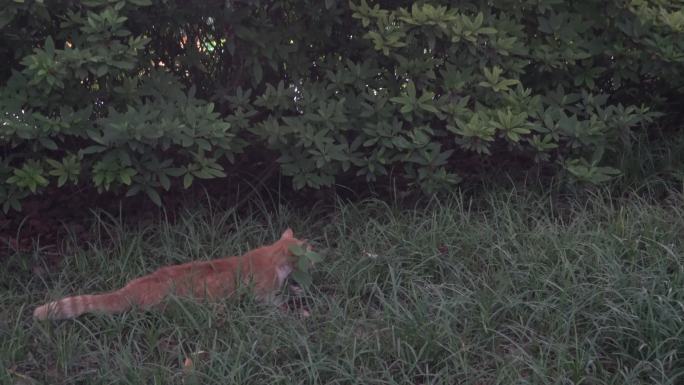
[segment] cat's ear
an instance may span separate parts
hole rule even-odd
[[[283,233],[281,237],[281,239],[290,239],[294,237],[293,232],[291,228],[287,228]]]

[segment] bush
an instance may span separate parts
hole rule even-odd
[[[539,166],[578,182],[601,183],[620,173],[610,162],[627,150],[657,116],[676,112],[680,107],[666,101],[681,98],[684,81],[684,11],[679,2],[636,0],[564,2],[553,0],[378,2],[355,1],[250,1],[90,0],[81,2],[8,1],[0,12],[0,56],[5,64],[0,67],[0,139],[3,148],[0,171],[0,201],[4,210],[19,209],[22,198],[43,192],[47,186],[84,185],[131,196],[142,192],[159,204],[161,191],[190,186],[195,179],[229,177],[223,167],[231,162],[248,171],[278,165],[282,174],[291,177],[294,188],[316,188],[360,179],[407,188],[418,186],[428,193],[448,189],[479,166],[509,170]]]

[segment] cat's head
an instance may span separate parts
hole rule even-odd
[[[290,246],[296,245],[304,247],[307,250],[312,250],[311,246],[306,239],[302,240],[295,238],[292,230],[293,229],[289,228],[284,231],[279,240],[275,243],[282,252],[285,253],[294,260],[297,256],[294,256],[290,250]]]
[[[281,238],[276,242],[283,245],[285,245],[288,247],[292,245],[299,245],[306,248],[310,250],[311,246],[307,242],[307,240],[301,240],[294,237],[293,230],[290,228],[288,228],[282,233]]]

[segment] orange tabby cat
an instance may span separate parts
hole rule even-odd
[[[274,301],[276,293],[293,270],[297,259],[289,250],[290,245],[305,245],[304,241],[294,238],[292,230],[288,228],[277,242],[250,251],[243,255],[208,261],[194,262],[160,268],[151,274],[135,279],[119,290],[102,294],[73,296],[45,304],[36,308],[33,315],[36,320],[73,318],[87,312],[119,313],[134,307],[148,309],[159,304],[170,294],[203,299],[217,299],[231,296],[241,284],[251,286],[256,297],[261,300]]]

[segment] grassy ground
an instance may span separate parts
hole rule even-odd
[[[414,209],[399,210],[378,202],[355,205],[341,204],[322,215],[302,216],[284,209],[272,214],[257,208],[248,216],[206,209],[185,213],[178,222],[128,227],[103,215],[92,228],[92,244],[76,248],[65,239],[66,257],[60,269],[44,274],[35,273],[44,256],[39,248],[32,254],[15,254],[0,267],[0,383],[101,384],[288,384],[292,383],[397,384],[684,384],[684,200],[678,198],[656,205],[634,198],[615,204],[600,196],[581,203],[553,204],[550,199],[500,193],[473,203],[459,197]],[[314,239],[328,257],[314,272],[314,287],[303,296],[312,315],[305,319],[252,302],[200,305],[186,301],[177,302],[160,312],[132,312],[117,316],[89,315],[70,322],[36,323],[29,318],[34,305],[69,294],[109,290],[162,265],[235,254],[273,240],[289,224],[298,236]],[[190,372],[182,369],[184,360],[200,350],[209,352]]]

